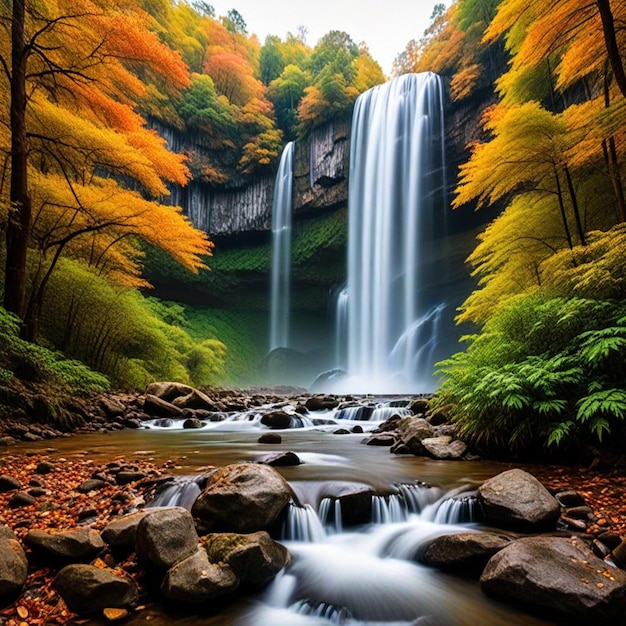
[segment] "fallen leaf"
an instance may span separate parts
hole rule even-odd
[[[104,608],[103,613],[104,617],[109,621],[116,621],[124,618],[128,616],[129,614],[128,610],[120,608]]]
[[[28,617],[29,613],[28,609],[22,605],[18,605],[20,606],[17,606],[17,614],[18,614],[20,618],[24,619]]]

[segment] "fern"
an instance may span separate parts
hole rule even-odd
[[[595,392],[581,399],[578,403],[577,419],[584,423],[600,415],[611,417],[622,421],[626,415],[626,390],[622,389],[609,389]]]

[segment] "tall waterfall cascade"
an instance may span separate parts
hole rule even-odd
[[[405,75],[365,92],[357,100],[353,116],[350,159],[348,261],[347,297],[339,300],[338,320],[347,331],[347,364],[348,378],[343,385],[352,392],[377,393],[399,393],[429,391],[434,388],[433,369],[442,317],[446,304],[436,284],[446,273],[445,263],[436,261],[435,231],[440,230],[447,211],[444,151],[443,83],[440,77],[432,73]]]
[[[291,251],[292,227],[291,229],[292,214],[293,164],[294,142],[289,142],[285,147],[282,153],[276,178],[272,209],[272,254],[270,318],[270,350],[281,347],[289,347]]]

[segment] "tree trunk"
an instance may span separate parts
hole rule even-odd
[[[610,4],[610,0],[595,0],[601,17],[605,44],[609,61],[611,65],[616,82],[622,94],[626,99],[626,75],[622,61],[616,37],[614,18]]]
[[[568,189],[572,203],[576,226],[581,245],[585,246],[586,244],[585,232],[582,223],[576,194],[570,172],[568,167],[564,164],[564,172],[565,172]]]
[[[11,165],[9,221],[7,225],[4,305],[6,309],[23,318],[24,312],[26,284],[26,265],[28,244],[30,232],[32,207],[28,191],[27,163],[28,155],[28,146],[26,128],[26,109],[27,105],[26,84],[26,68],[27,52],[24,38],[25,16],[25,0],[13,0],[11,52],[12,68],[10,89]]]
[[[560,180],[559,176],[558,171],[555,165],[553,167],[554,171],[557,193],[558,202],[565,233],[567,240],[569,249],[572,250],[573,248],[573,243],[572,238],[567,219],[567,216],[563,199],[563,194]]]
[[[603,140],[603,153],[607,167],[608,175],[611,180],[617,205],[617,211],[620,222],[626,222],[626,205],[623,186],[621,180],[621,176],[618,156],[614,137],[610,136],[608,140]],[[604,99],[606,108],[610,108],[610,97],[608,67],[607,65],[604,74]]]

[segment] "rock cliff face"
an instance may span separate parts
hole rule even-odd
[[[251,184],[228,188],[217,188],[194,179],[184,188],[172,187],[171,203],[182,207],[195,226],[213,236],[227,236],[269,231],[271,227],[271,217],[274,182],[273,176],[265,176],[255,179]],[[303,216],[347,205],[349,157],[349,124],[345,121],[336,121],[313,131],[308,141],[297,142],[294,172],[294,212]],[[190,155],[193,161],[194,156],[201,155],[204,148],[201,137],[188,136],[166,127],[155,124],[155,128],[166,140],[171,150]]]
[[[225,236],[267,231],[271,229],[271,216],[274,182],[271,177],[264,177],[257,180],[250,185],[239,189],[217,190],[206,184],[192,181],[185,188],[173,187],[171,198],[172,204],[182,206],[186,215],[190,218],[195,227],[203,230],[213,236]]]
[[[294,172],[294,212],[303,214],[336,208],[347,205],[348,196],[349,146],[350,127],[346,121],[335,121],[313,131],[308,141],[296,143],[296,148]]]

